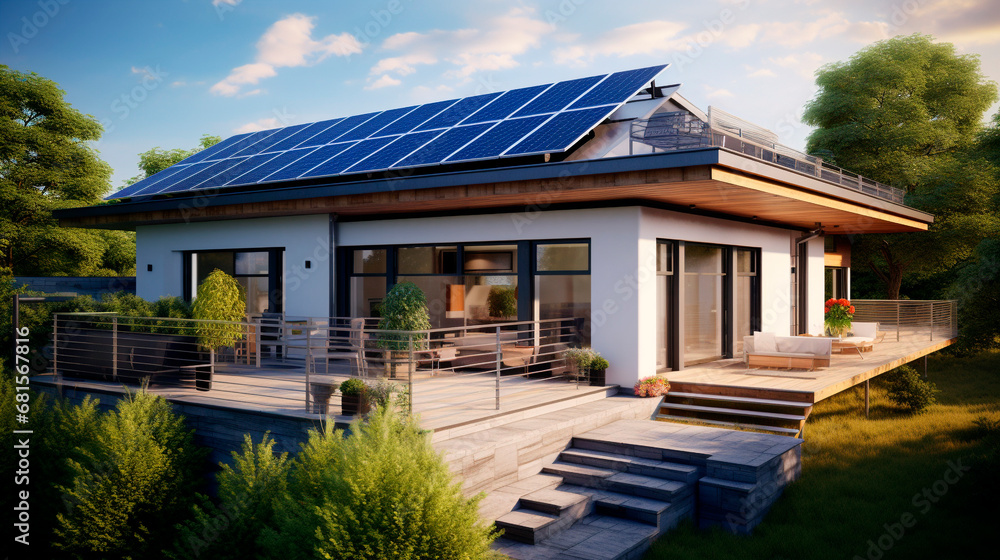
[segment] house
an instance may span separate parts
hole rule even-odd
[[[57,211],[62,226],[135,230],[137,237],[137,294],[150,300],[165,295],[195,297],[199,282],[215,267],[233,274],[247,290],[247,313],[283,313],[288,316],[371,317],[392,284],[412,280],[426,293],[434,328],[517,320],[576,317],[581,337],[611,361],[607,382],[627,386],[640,377],[740,355],[743,337],[759,329],[782,334],[821,333],[826,295],[849,296],[850,234],[925,231],[934,218],[905,205],[901,192],[781,145],[774,133],[716,109],[701,110],[680,95],[680,85],[656,85],[662,65],[233,136],[109,197],[109,204]],[[509,306],[491,305],[493,294],[507,294]]]

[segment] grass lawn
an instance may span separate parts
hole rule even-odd
[[[689,523],[659,539],[645,556],[646,560],[727,558],[766,559],[803,559],[978,558],[997,557],[1000,520],[998,509],[1000,494],[1000,393],[1000,353],[994,352],[967,358],[935,356],[929,360],[929,378],[939,388],[938,402],[922,414],[910,415],[894,407],[878,378],[872,382],[871,415],[867,420],[863,414],[863,385],[818,403],[807,422],[802,450],[803,472],[801,479],[789,487],[751,537],[740,537],[716,529],[702,532]],[[958,477],[952,466],[970,467]],[[922,362],[912,364],[922,371]]]

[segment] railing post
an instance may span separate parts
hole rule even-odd
[[[500,410],[501,404],[501,394],[500,389],[502,353],[500,329],[499,325],[496,329],[496,360],[495,383],[495,398],[496,402],[495,404],[496,410]]]
[[[256,321],[254,337],[255,339],[255,357],[256,367],[259,368],[261,367],[261,338],[262,318],[257,318]]]
[[[112,341],[113,345],[112,354],[112,379],[117,381],[118,359],[118,317],[117,315],[112,318],[113,322],[113,332]]]
[[[895,303],[896,311],[896,322],[897,338],[897,342],[900,342],[900,301],[896,299]]]
[[[412,331],[408,335],[409,364],[408,368],[407,385],[407,390],[408,394],[407,398],[408,402],[408,411],[411,416],[413,415],[413,378],[416,371],[416,363],[414,359],[414,335]]]

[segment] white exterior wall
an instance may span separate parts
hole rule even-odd
[[[639,268],[637,241],[640,209],[635,207],[541,212],[531,212],[340,223],[339,232],[339,246],[507,241],[582,238],[591,238],[591,278],[593,321],[591,336],[592,346],[606,356],[611,365],[607,373],[608,384],[633,385],[639,366],[639,324],[637,293],[624,280],[628,274],[636,275]]]
[[[142,226],[137,227],[137,295],[150,301],[166,295],[180,296],[184,294],[182,251],[201,251],[231,249],[252,249],[266,247],[285,247],[284,264],[285,313],[289,315],[324,316],[329,312],[330,279],[329,270],[329,215],[317,215]],[[304,260],[313,261],[310,269],[304,269]],[[153,264],[153,272],[146,271],[149,264]]]
[[[807,242],[807,254],[808,262],[807,266],[808,282],[807,288],[808,292],[807,313],[807,333],[817,335],[822,335],[824,331],[825,271],[824,240],[821,236]]]

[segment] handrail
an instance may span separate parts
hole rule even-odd
[[[853,322],[876,322],[885,327],[894,328],[897,342],[903,341],[904,336],[908,338],[928,336],[931,341],[935,340],[935,336],[949,338],[958,337],[957,300],[873,300],[855,299],[851,301],[855,308]]]
[[[773,142],[768,142],[756,134],[749,140],[740,129],[729,131],[713,128],[703,121],[691,120],[688,114],[680,112],[670,112],[647,119],[634,119],[630,126],[630,142],[638,142],[663,151],[677,151],[710,147],[719,147],[785,167],[793,171],[899,204],[904,204],[905,190],[887,185],[826,162],[820,157],[806,154],[792,148]]]

